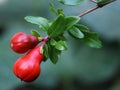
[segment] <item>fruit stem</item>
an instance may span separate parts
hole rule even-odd
[[[49,39],[49,36],[45,36],[47,37],[43,38],[40,46],[41,46],[40,51],[42,54],[43,52],[43,50],[44,46]]]
[[[44,39],[42,37],[38,37],[39,42],[40,42]]]

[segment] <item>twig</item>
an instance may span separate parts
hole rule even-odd
[[[111,0],[108,2],[104,4],[98,4],[96,2],[96,0],[90,0],[95,3],[96,3],[97,5],[91,8],[78,15],[80,17],[81,17],[95,10],[99,8],[103,8],[102,7],[111,3],[117,0]]]
[[[80,17],[81,17],[95,10],[99,8],[99,6],[97,5],[89,9],[78,15]]]

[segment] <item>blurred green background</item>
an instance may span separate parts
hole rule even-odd
[[[119,56],[120,50],[120,0],[117,0],[117,1],[97,10],[85,16],[83,16],[80,23],[82,23],[90,27],[91,31],[94,31],[98,33],[103,43],[103,47],[100,49],[95,49],[88,47],[84,45],[78,41],[66,35],[68,41],[67,46],[68,44],[68,50],[63,52],[62,54],[60,58],[60,59],[56,65],[52,64],[49,59],[47,62],[41,64],[41,74],[37,80],[31,83],[25,83],[16,78],[13,73],[12,70],[13,65],[17,58],[21,56],[13,52],[10,48],[9,41],[13,34],[18,33],[16,32],[22,31],[28,33],[30,33],[31,28],[32,29],[38,29],[36,26],[26,22],[23,18],[28,15],[45,17],[51,20],[55,17],[52,13],[49,12],[49,2],[53,2],[56,8],[59,7],[64,8],[65,13],[68,15],[77,15],[87,9],[95,5],[95,4],[91,2],[88,0],[84,0],[84,2],[77,6],[65,6],[57,2],[57,0],[0,0],[0,90],[120,90],[120,54]]]

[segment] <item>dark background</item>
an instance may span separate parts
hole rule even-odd
[[[88,26],[91,30],[92,31],[94,31],[98,33],[100,38],[103,43],[103,47],[100,49],[96,49],[88,47],[66,35],[66,36],[68,40],[67,44],[68,46],[68,50],[63,52],[57,64],[56,65],[52,64],[49,59],[47,62],[41,64],[41,74],[37,80],[31,83],[26,83],[22,82],[17,78],[13,75],[12,69],[13,65],[17,58],[21,56],[15,53],[10,49],[10,45],[9,42],[12,35],[20,31],[27,32],[25,33],[30,33],[30,30],[35,29],[39,30],[36,26],[28,23],[24,20],[24,17],[28,15],[45,17],[51,20],[55,17],[52,13],[49,12],[49,2],[53,2],[56,8],[59,7],[64,8],[66,14],[69,15],[77,15],[83,11],[95,5],[96,4],[94,4],[88,0],[84,0],[84,2],[77,6],[65,6],[57,2],[57,0],[0,0],[0,90],[120,90],[120,0],[117,0],[117,1],[97,10],[87,15],[82,17],[80,23],[82,23]]]

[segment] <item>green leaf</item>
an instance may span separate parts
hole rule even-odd
[[[80,19],[80,17],[76,16],[67,16],[67,17],[61,14],[53,21],[53,22],[49,28],[48,31],[48,35],[52,38],[58,37],[60,35],[65,31],[68,30],[77,23]]]
[[[69,31],[68,31],[70,35],[78,39],[84,38],[84,34],[76,27],[71,28]]]
[[[54,42],[53,45],[54,44],[59,41],[62,40],[63,41],[67,41],[67,40],[64,36],[63,34],[60,35],[54,38],[50,38],[54,40]],[[52,45],[53,44],[51,44],[51,45]]]
[[[51,26],[49,27],[48,31],[48,35],[52,38],[54,38],[61,34],[65,31],[66,27],[65,26],[65,19],[63,15],[59,15],[53,22]]]
[[[79,28],[80,31],[85,32],[89,32],[89,28],[87,26],[80,24],[76,24],[75,27]]]
[[[40,37],[40,33],[36,30],[31,30],[32,35],[39,37]]]
[[[113,0],[97,0],[97,4],[98,3],[104,4],[111,1]]]
[[[53,13],[57,16],[61,14],[64,15],[64,12],[62,8],[56,9],[55,8],[53,4],[54,3],[50,3],[50,11]]]
[[[60,14],[63,15],[64,15],[64,12],[62,8],[59,8],[57,11],[59,16]]]
[[[65,20],[66,18],[65,22],[66,20],[65,24],[66,22],[66,28],[67,26],[66,30],[68,30],[74,25],[78,22],[79,22],[80,18],[81,17],[75,16],[66,16]]]
[[[61,34],[58,38],[59,40],[66,41],[67,39],[62,35]]]
[[[81,2],[85,0],[57,0],[61,3],[67,5],[77,5],[81,3]]]
[[[58,15],[58,13],[53,4],[53,3],[48,4],[50,5],[50,11],[56,15]]]
[[[48,46],[49,45],[45,44],[43,54],[44,54],[44,58],[43,61],[46,61],[48,59],[49,55],[49,53],[48,49],[49,51]]]
[[[79,28],[80,31],[84,34],[84,38],[80,39],[82,42],[91,47],[96,48],[101,48],[102,46],[101,40],[100,42],[98,35],[96,34],[98,33],[90,32],[88,27],[84,25],[80,24],[76,24],[75,27]]]
[[[58,60],[58,56],[59,58],[58,53],[56,53],[56,48],[55,50],[54,46],[49,45],[49,55],[50,59],[54,65],[55,64],[56,64]]]
[[[60,51],[64,50],[67,50],[67,47],[65,41],[58,41],[57,43],[56,41],[55,48],[58,50],[62,50]]]
[[[81,40],[82,42],[91,47],[96,48],[101,48],[102,46],[102,44],[100,40],[99,39],[97,34],[93,32],[84,32],[85,37],[82,39]]]
[[[62,51],[61,50],[57,50],[56,48],[56,54],[57,52],[58,56],[60,55]]]
[[[111,2],[115,1],[117,0],[97,0],[97,4],[102,7],[103,6]]]
[[[57,42],[53,39],[50,39],[50,45],[53,45],[53,47],[56,43]]]
[[[26,21],[31,23],[34,24],[39,25],[39,26],[43,31],[47,31],[49,27],[49,21],[46,19],[42,17],[38,17],[30,16],[26,16],[25,19]]]

